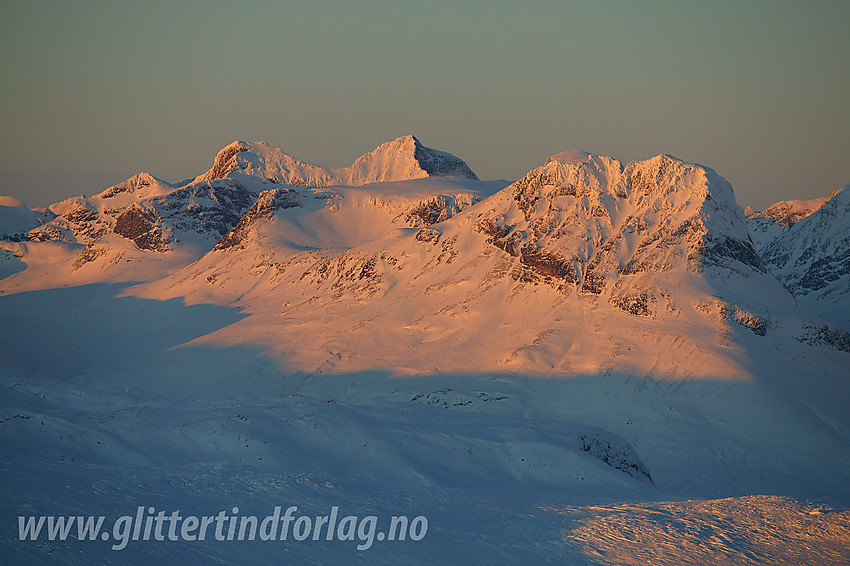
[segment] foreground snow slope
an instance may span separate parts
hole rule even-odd
[[[847,525],[849,424],[841,410],[848,396],[846,375],[835,369],[829,379],[813,372],[791,380],[782,371],[794,358],[778,354],[761,379],[750,382],[711,380],[662,380],[620,374],[548,379],[489,373],[424,375],[402,379],[384,373],[308,374],[283,371],[278,361],[249,346],[209,347],[192,340],[244,317],[237,309],[117,296],[121,288],[97,285],[10,295],[0,298],[0,307],[10,324],[2,326],[3,363],[0,447],[15,458],[0,467],[3,514],[103,514],[111,518],[134,513],[138,505],[210,515],[237,505],[245,514],[268,515],[273,505],[298,505],[304,514],[322,515],[334,504],[353,515],[427,515],[432,528],[422,543],[382,544],[362,553],[346,542],[202,543],[135,542],[119,554],[101,542],[20,542],[7,530],[0,542],[2,554],[26,563],[75,562],[141,563],[169,557],[200,564],[214,556],[227,562],[326,561],[373,563],[537,562],[611,563],[599,557],[617,531],[636,529],[645,544],[618,546],[618,560],[637,559],[667,545],[669,563],[688,563],[671,549],[685,542],[721,556],[774,564],[769,551],[805,537],[810,554],[787,554],[797,564],[822,564],[831,551],[846,558],[847,549],[822,537]],[[725,501],[714,512],[669,502],[754,495],[777,494],[787,499]],[[758,539],[734,526],[755,512],[768,534]],[[743,329],[730,331],[729,341],[750,345],[760,338]],[[806,360],[814,367],[819,357],[832,355],[824,346],[812,346]],[[812,505],[788,499],[826,504],[824,516],[813,523]]]

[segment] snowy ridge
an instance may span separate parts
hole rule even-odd
[[[264,178],[280,184],[315,187],[325,187],[342,185],[355,186],[378,182],[391,182],[429,177],[454,176],[472,179],[478,178],[462,160],[448,153],[424,147],[415,136],[409,135],[383,144],[374,150],[358,158],[349,168],[331,169],[303,162],[263,142],[234,142],[220,151],[212,168],[195,181],[207,181],[223,178],[235,172]]]
[[[336,185],[354,185],[434,177],[477,178],[463,161],[447,153],[425,147],[413,136],[406,136],[384,144],[360,158],[349,168],[329,169],[302,162],[262,142],[235,142],[221,149],[208,172],[182,185],[170,184],[144,171],[91,197],[74,197],[52,205],[41,216],[9,200],[13,207],[3,207],[0,225],[7,241],[21,242],[11,250],[17,257],[27,257],[34,270],[51,271],[42,284],[48,285],[63,278],[76,282],[138,278],[149,264],[173,271],[192,262],[210,249],[237,224],[264,190],[291,191],[290,186],[330,187]],[[453,201],[440,201],[444,196],[428,195],[438,200],[431,206],[421,199],[416,202],[407,199],[411,206],[421,206],[419,214],[437,218],[446,211],[458,210]],[[48,268],[61,256],[68,269]],[[5,283],[18,286],[18,280],[35,278],[21,275]],[[149,274],[156,279],[168,273],[157,268]],[[51,243],[39,249],[46,253],[34,252],[34,243]],[[460,196],[459,206],[472,204]]]

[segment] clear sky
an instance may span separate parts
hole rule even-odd
[[[484,179],[515,179],[561,150],[581,149],[629,161],[667,153],[712,167],[734,184],[739,204],[762,208],[780,199],[821,197],[850,181],[850,2],[845,1],[523,1],[403,1],[157,2],[0,0],[0,191],[39,207],[76,194],[93,194],[142,170],[173,182],[194,176],[208,169],[217,150],[235,139],[263,140],[302,160],[332,167],[343,166],[383,142],[411,132],[428,146],[456,153]]]

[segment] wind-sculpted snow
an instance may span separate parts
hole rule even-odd
[[[599,505],[585,507],[549,508],[551,512],[561,513],[574,521],[563,533],[563,543],[577,549],[594,564],[626,566],[671,566],[721,564],[752,566],[763,564],[794,566],[804,564],[824,566],[846,564],[850,549],[850,514],[847,509],[767,495],[756,495],[747,497],[700,501]]]

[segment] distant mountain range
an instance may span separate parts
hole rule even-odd
[[[132,291],[140,296],[236,305],[252,312],[251,323],[237,324],[220,334],[272,341],[297,368],[365,369],[380,364],[410,372],[481,369],[576,374],[618,370],[667,376],[746,374],[739,356],[727,348],[730,329],[741,329],[765,340],[815,341],[840,350],[850,349],[845,312],[849,285],[847,190],[814,201],[778,203],[761,214],[741,211],[730,185],[713,170],[665,155],[627,164],[608,157],[570,151],[556,155],[515,183],[482,182],[459,157],[423,146],[413,135],[383,144],[345,169],[330,169],[305,163],[261,142],[235,142],[220,150],[210,170],[177,187],[144,172],[91,198],[75,197],[36,212],[6,200],[3,231],[10,275],[0,282],[2,292],[99,281],[148,281]],[[795,297],[833,324],[798,307]],[[254,336],[257,327],[275,328],[260,338]],[[294,324],[276,324],[281,316]]]

